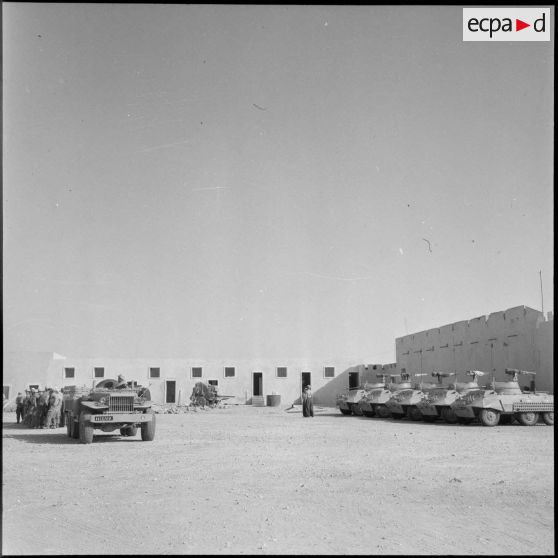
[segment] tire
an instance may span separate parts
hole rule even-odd
[[[352,413],[353,412],[349,409],[350,410],[344,409],[340,409],[340,412],[344,415],[351,415]]]
[[[457,416],[456,416],[454,411],[449,407],[443,407],[441,411],[441,415],[444,421],[451,424],[455,424],[457,421]]]
[[[457,416],[456,419],[457,419],[457,423],[467,425],[472,423],[474,419],[470,417],[461,417]]]
[[[553,426],[554,422],[553,412],[546,412],[542,413],[542,419],[545,424],[551,426]]]
[[[392,411],[391,416],[391,418],[398,420],[400,420],[404,418],[405,414],[403,413],[393,413]]]
[[[126,428],[127,436],[131,436],[132,437],[137,435],[138,428],[134,425],[130,426],[129,426]]]
[[[415,406],[409,406],[407,409],[406,414],[408,418],[414,421],[421,421],[423,417],[422,414],[419,409]]]
[[[524,426],[535,426],[538,421],[539,413],[535,412],[522,412],[517,414],[517,419],[520,424]]]
[[[375,407],[376,415],[381,418],[389,418],[390,414],[386,407],[383,405],[379,405]]]
[[[491,427],[498,425],[500,418],[500,414],[499,412],[489,408],[481,410],[479,417],[482,425],[484,426]]]
[[[82,444],[91,444],[93,440],[94,432],[94,428],[90,425],[86,424],[82,414],[79,421],[79,439]]]
[[[359,404],[353,404],[352,407],[352,411],[355,416],[363,416],[363,413],[361,409],[358,405]]]
[[[141,437],[143,441],[151,441],[155,438],[156,422],[156,415],[152,413],[152,420],[148,422],[141,423]]]

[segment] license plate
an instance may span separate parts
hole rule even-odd
[[[96,415],[93,417],[95,422],[106,422],[113,421],[114,417],[110,415]]]

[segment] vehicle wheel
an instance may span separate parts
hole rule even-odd
[[[456,419],[457,419],[457,423],[462,424],[470,424],[472,423],[474,419],[470,417],[461,417],[457,416]]]
[[[542,414],[542,419],[545,424],[551,426],[554,424],[553,412],[545,412],[543,413]]]
[[[343,415],[351,415],[352,413],[353,412],[349,409],[340,409],[340,410]]]
[[[143,441],[152,441],[155,436],[156,418],[155,414],[151,413],[152,415],[152,420],[141,424],[141,437]]]
[[[125,429],[127,433],[127,436],[136,436],[137,434],[138,429],[137,426],[130,426]]]
[[[414,421],[421,421],[422,419],[422,414],[419,409],[415,406],[409,406],[407,409],[406,414],[408,418]]]
[[[359,405],[358,404],[354,404],[352,407],[352,411],[355,416],[363,416],[363,413]]]
[[[482,409],[480,413],[480,420],[482,425],[491,427],[498,425],[500,417],[500,413],[492,409]]]
[[[375,409],[376,411],[376,415],[380,417],[381,418],[386,418],[390,417],[390,414],[386,407],[382,405],[378,405]]]
[[[432,415],[423,415],[422,418],[424,421],[430,423],[434,423],[437,419],[439,417]]]
[[[448,423],[453,424],[457,422],[457,417],[452,409],[448,407],[444,407],[441,411],[441,415],[444,421]]]
[[[406,415],[403,413],[397,413],[392,412],[391,414],[391,418],[398,420],[403,419],[403,417]]]
[[[535,412],[523,412],[517,414],[517,419],[520,424],[524,426],[534,426],[538,422],[539,414]]]
[[[94,432],[94,428],[86,423],[82,414],[79,421],[79,438],[81,443],[86,444],[91,444],[93,440]]]

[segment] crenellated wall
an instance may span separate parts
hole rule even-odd
[[[488,372],[488,382],[493,376],[498,380],[503,380],[505,376],[504,369],[508,367],[536,372],[536,388],[553,392],[553,316],[550,312],[546,318],[541,312],[525,306],[519,306],[495,313],[404,336],[396,339],[396,357],[399,367],[413,373],[441,371],[455,372],[460,376],[467,370],[474,369]],[[530,378],[525,376],[521,378],[521,385],[530,386]]]

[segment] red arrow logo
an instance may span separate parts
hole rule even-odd
[[[524,29],[531,26],[527,23],[519,19],[516,19],[516,32]]]

